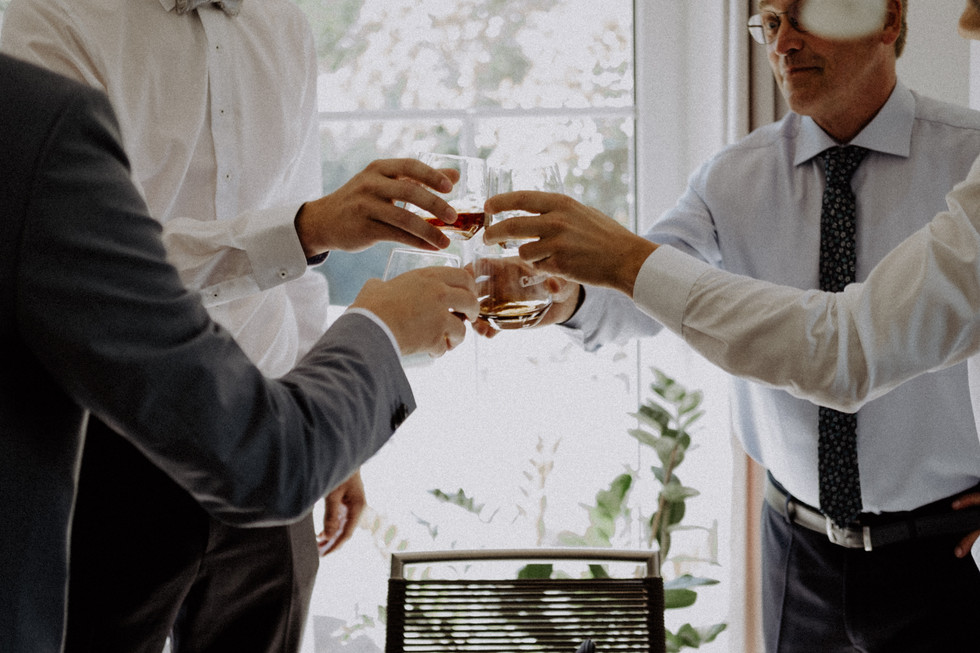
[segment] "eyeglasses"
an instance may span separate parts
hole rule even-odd
[[[799,22],[799,12],[795,4],[790,10],[783,12],[765,12],[751,16],[748,22],[747,26],[751,35],[755,41],[761,44],[771,44],[777,39],[782,22],[782,16],[786,16],[790,26],[797,32],[804,33],[808,32]]]

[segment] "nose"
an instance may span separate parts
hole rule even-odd
[[[803,34],[793,26],[790,20],[786,19],[781,21],[776,37],[770,44],[770,48],[776,53],[780,55],[785,55],[803,48]]]

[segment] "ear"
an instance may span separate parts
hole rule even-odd
[[[901,0],[887,0],[884,29],[881,34],[882,43],[889,46],[894,44],[901,34],[903,22],[903,10]]]

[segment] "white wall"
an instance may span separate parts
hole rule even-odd
[[[963,0],[909,0],[909,36],[905,54],[899,59],[898,68],[900,79],[913,90],[940,99],[965,105],[970,103],[970,70],[971,44],[956,33],[956,25],[965,5]],[[980,106],[975,100],[974,106]]]

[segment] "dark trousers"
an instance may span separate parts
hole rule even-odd
[[[210,518],[194,499],[142,456],[137,450],[96,420],[92,420],[85,445],[71,539],[68,629],[66,651],[101,653],[160,653],[172,628],[176,653],[244,651],[255,652],[298,652],[319,563],[311,515],[290,527],[234,528]]]
[[[952,653],[980,651],[980,574],[972,557],[955,558],[954,548],[964,534],[897,543],[869,552],[858,549],[846,549],[829,542],[826,535],[794,525],[764,503],[762,520],[763,592],[763,621],[767,653]]]

